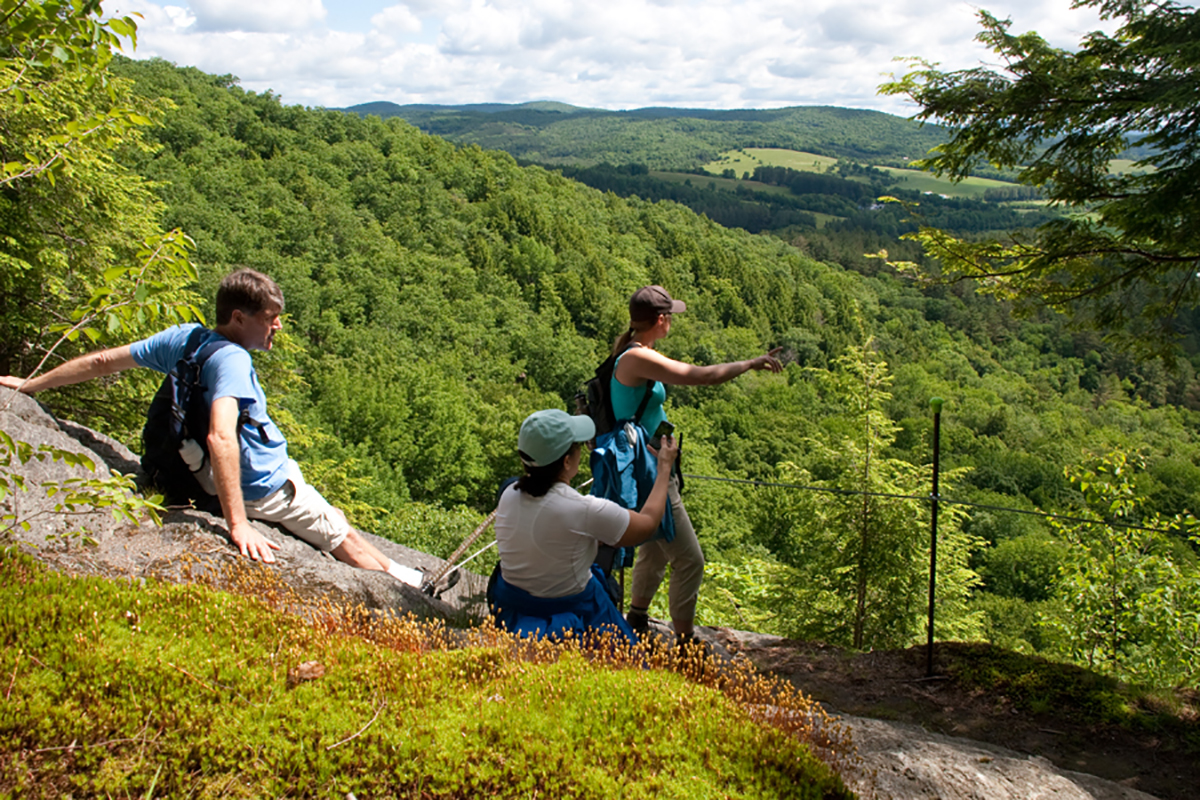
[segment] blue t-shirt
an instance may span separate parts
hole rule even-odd
[[[624,352],[614,363],[614,372],[610,385],[610,397],[615,418],[619,420],[632,419],[646,393],[646,384],[634,387],[625,386],[616,378],[616,369]],[[666,397],[666,386],[660,381],[656,381],[649,399],[639,421],[649,437],[653,437],[660,424],[667,420],[662,407]]]
[[[237,397],[240,409],[248,410],[252,423],[240,428],[241,483],[244,500],[252,501],[262,499],[280,489],[287,482],[289,461],[285,438],[267,414],[266,399],[258,380],[250,353],[241,346],[235,344],[217,349],[203,365],[201,376],[205,399],[210,406],[214,400],[224,397]],[[165,374],[175,367],[184,354],[188,335],[200,325],[191,323],[173,327],[131,345],[131,353],[136,364]],[[201,339],[200,347],[224,338],[213,330]]]

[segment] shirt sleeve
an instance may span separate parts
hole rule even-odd
[[[135,362],[140,366],[152,369],[164,374],[173,369],[183,354],[188,336],[197,325],[191,324],[174,326],[150,337],[130,345],[130,352]]]
[[[607,545],[614,546],[623,536],[629,525],[630,517],[628,510],[613,502],[602,498],[589,495],[580,495],[586,508],[585,529],[579,532],[590,536]]]
[[[205,384],[212,387],[209,396],[209,403],[223,397],[234,397],[242,401],[254,401],[258,396],[254,382],[254,372],[252,359],[248,351],[238,346],[226,346],[215,352],[203,366],[203,379]]]

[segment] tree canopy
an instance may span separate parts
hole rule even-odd
[[[1032,235],[1007,241],[967,242],[926,226],[916,237],[941,261],[944,278],[978,278],[982,290],[1027,303],[1042,302],[1127,343],[1161,353],[1186,330],[1186,316],[1200,301],[1196,262],[1200,257],[1200,145],[1197,94],[1200,89],[1200,19],[1193,8],[1152,0],[1076,0],[1074,5],[1098,8],[1103,18],[1124,20],[1115,34],[1089,33],[1074,52],[1052,47],[1036,33],[1012,34],[1012,22],[979,12],[983,29],[977,38],[999,56],[1002,66],[943,72],[934,64],[917,61],[918,68],[881,87],[883,93],[907,95],[921,107],[916,118],[946,125],[953,135],[922,166],[940,175],[963,179],[984,162],[1001,168],[1021,168],[1019,182],[1041,189],[1047,200],[1072,212],[1067,217],[1042,224]],[[1128,169],[1114,169],[1113,162],[1136,143],[1140,156]]]
[[[117,154],[146,147],[140,132],[162,114],[165,103],[133,94],[130,81],[119,78],[107,69],[123,39],[136,43],[136,24],[128,17],[101,18],[100,0],[0,0],[0,231],[0,374],[27,374],[38,367],[80,353],[80,345],[117,344],[149,333],[168,321],[195,318],[194,296],[182,288],[197,277],[187,260],[188,240],[177,231],[165,235],[158,225],[163,209],[146,181],[118,162]],[[128,412],[122,400],[143,395],[149,380],[135,377],[120,383],[73,387],[59,393],[59,409],[77,417],[102,416],[107,425],[124,435],[141,427],[140,413]]]

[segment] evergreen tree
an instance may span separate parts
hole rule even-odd
[[[1003,66],[943,72],[928,63],[881,88],[885,94],[905,94],[921,107],[917,118],[941,122],[952,130],[952,139],[921,165],[935,173],[961,179],[981,164],[1020,169],[1019,180],[1070,212],[1070,216],[1041,225],[1034,236],[1007,242],[962,240],[928,225],[916,237],[940,260],[945,279],[975,278],[982,290],[1025,303],[1042,302],[1129,343],[1160,351],[1179,336],[1180,312],[1200,303],[1197,262],[1200,257],[1200,204],[1197,199],[1200,171],[1200,121],[1195,112],[1200,82],[1200,16],[1194,8],[1156,0],[1080,0],[1075,5],[1098,8],[1103,18],[1124,20],[1115,34],[1090,33],[1076,50],[1055,49],[1035,33],[1012,34],[1010,22],[980,11],[983,30],[977,38],[995,52]],[[1140,155],[1131,170],[1114,171],[1109,164],[1136,143]]]

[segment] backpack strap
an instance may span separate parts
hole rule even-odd
[[[634,421],[640,424],[640,420],[647,406],[657,381],[648,378],[645,386],[646,390],[633,418]],[[635,347],[643,347],[640,343],[634,342],[630,342],[621,354],[622,356],[631,349]],[[616,366],[614,363],[614,379]]]
[[[199,324],[189,335],[185,342],[184,351],[181,358],[182,361],[186,361],[193,360],[200,349],[200,344],[204,335],[210,330]]]
[[[197,347],[199,339],[205,329],[200,326],[189,336],[185,358],[193,357],[196,368],[196,379],[203,392],[203,387],[200,380],[203,368],[208,360],[217,352],[227,346],[235,344],[224,338],[212,341],[202,347]],[[244,427],[249,425],[256,427],[264,444],[269,441],[264,424],[252,419],[248,408],[240,408],[236,424],[236,429],[241,436]],[[198,341],[193,343],[193,337]]]

